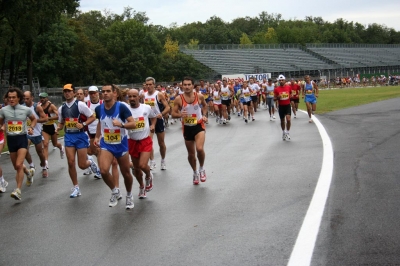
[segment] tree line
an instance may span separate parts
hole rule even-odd
[[[79,7],[79,0],[60,0],[46,1],[16,0],[10,1],[0,0],[0,35],[1,81],[6,79],[11,84],[18,85],[18,72],[26,73],[28,84],[32,84],[32,76],[38,76],[42,86],[57,87],[70,82],[80,85],[118,83],[116,84],[142,82],[145,77],[152,76],[157,80],[170,81],[181,80],[186,74],[198,79],[212,76],[212,71],[189,56],[179,51],[179,44],[194,48],[199,44],[258,44],[281,43],[378,43],[389,44],[400,43],[400,32],[379,24],[364,25],[339,19],[332,23],[325,21],[320,17],[307,17],[302,20],[283,20],[281,14],[270,14],[264,11],[255,17],[239,17],[228,23],[216,16],[210,17],[205,23],[199,22],[188,23],[178,27],[174,22],[168,27],[150,24],[146,12],[138,12],[127,6],[121,15],[106,11],[98,11],[80,12]]]

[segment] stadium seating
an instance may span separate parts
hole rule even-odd
[[[334,48],[335,45],[307,44],[306,46],[296,45],[289,46],[282,45],[278,48],[257,48],[259,49],[248,48],[242,49],[240,46],[233,49],[201,49],[202,45],[197,49],[186,49],[181,46],[181,51],[192,56],[197,60],[220,74],[270,72],[283,72],[339,69],[344,68],[358,68],[388,66],[396,66],[400,65],[400,47],[395,47],[382,45],[359,47],[344,44]]]

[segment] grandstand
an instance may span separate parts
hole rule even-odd
[[[316,77],[324,75],[330,78],[337,76],[350,76],[356,74],[367,74],[385,72],[398,72],[400,68],[400,45],[387,45],[379,44],[375,45],[363,44],[308,44],[304,45],[296,44],[270,44],[256,45],[199,45],[195,47],[188,48],[184,46],[179,47],[184,54],[192,55],[198,61],[213,70],[217,75],[232,74],[255,73],[271,73],[273,77],[282,73],[290,77],[297,77],[309,74]]]

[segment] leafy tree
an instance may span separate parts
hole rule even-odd
[[[169,57],[174,58],[176,57],[179,51],[179,45],[178,41],[173,41],[169,35],[167,37],[164,45],[165,55]]]
[[[243,33],[241,38],[240,39],[240,47],[242,47],[242,48],[250,45],[253,44],[252,42],[246,33]]]

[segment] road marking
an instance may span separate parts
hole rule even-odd
[[[310,265],[316,240],[318,235],[321,221],[329,192],[333,171],[333,150],[331,141],[325,129],[318,119],[314,115],[313,120],[319,131],[323,145],[323,156],[321,172],[310,204],[299,233],[288,263],[288,266],[306,266]]]

